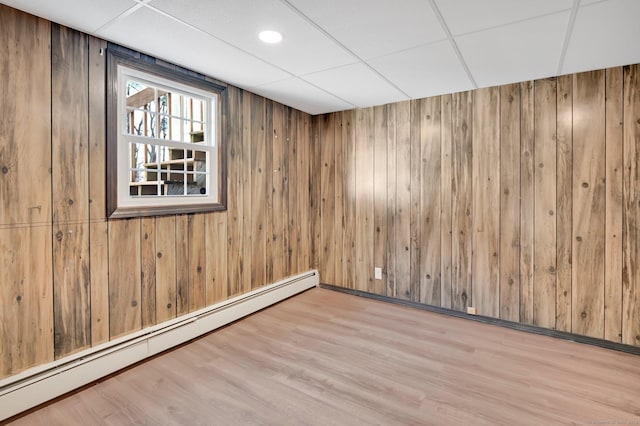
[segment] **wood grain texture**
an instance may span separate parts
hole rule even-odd
[[[119,253],[109,257],[109,304],[110,338],[113,339],[137,330],[141,328],[141,287],[140,274],[132,271],[139,271],[141,267],[140,250],[140,219],[109,220],[109,253]]]
[[[573,240],[572,255],[573,263],[572,286],[572,331],[580,334],[604,338],[604,291],[605,209],[605,75],[604,71],[587,72],[574,75],[574,108],[576,112],[573,119]]]
[[[397,250],[396,237],[397,233],[396,226],[397,204],[396,205],[397,193],[397,162],[396,139],[396,123],[397,117],[396,112],[397,104],[388,104],[386,107],[386,122],[387,122],[385,143],[386,147],[387,187],[385,204],[386,212],[386,256],[385,260],[386,264],[386,284],[385,295],[392,297],[396,297],[396,268]]]
[[[396,224],[396,297],[409,300],[411,296],[411,258],[410,254],[411,242],[410,220],[411,210],[411,175],[410,171],[411,159],[411,138],[410,134],[411,106],[410,101],[397,103],[396,118],[396,190],[397,195],[396,202],[397,219]]]
[[[221,285],[226,285],[229,290],[225,291],[230,295],[240,294],[243,289],[243,278],[245,254],[243,241],[244,233],[244,197],[245,187],[243,183],[245,161],[243,143],[243,127],[241,99],[241,90],[231,87],[225,90],[227,114],[229,124],[226,128],[228,161],[228,191],[227,198],[228,208],[227,235],[228,239],[227,252],[228,267],[227,274],[227,282],[217,283]]]
[[[348,111],[343,113],[343,137],[344,159],[345,170],[343,186],[343,206],[344,224],[342,230],[344,232],[343,243],[343,281],[346,288],[355,288],[355,274],[356,268],[355,241],[356,219],[356,168],[355,164],[356,158],[355,132],[356,128],[356,120],[355,111]]]
[[[54,24],[51,31],[52,103],[51,129],[52,135],[52,179],[53,221],[60,222],[87,220],[89,216],[88,107],[88,40],[86,35],[62,26]]]
[[[441,230],[440,235],[441,269],[441,307],[452,309],[452,190],[452,109],[452,95],[443,95],[441,98],[441,181],[440,204],[441,208],[440,217],[440,222]]]
[[[318,119],[318,136],[322,142],[320,145],[320,196],[319,205],[321,218],[319,223],[320,233],[319,270],[322,282],[329,283],[336,282],[335,273],[336,258],[335,253],[335,221],[333,220],[335,212],[335,122],[334,114],[326,114]]]
[[[622,281],[623,287],[622,326],[622,342],[627,344],[640,345],[640,311],[638,307],[640,303],[640,149],[638,142],[640,138],[640,70],[638,65],[624,67],[624,88],[623,160],[624,167],[623,182],[623,258]]]
[[[534,177],[534,240],[533,259],[534,263],[533,310],[533,324],[548,328],[555,328],[556,274],[556,141],[556,79],[536,80],[534,87],[534,105],[535,110],[534,127],[535,140],[534,155],[535,160]]]
[[[108,264],[109,254],[108,223],[104,221],[91,223],[89,229],[90,237],[90,258],[89,262],[90,274],[90,283],[91,293],[90,297],[91,315],[91,347],[109,340],[109,279]]]
[[[27,227],[0,229],[0,305],[0,378],[6,377],[31,367],[54,361],[53,287],[51,283],[52,267],[52,228],[48,226],[32,226]]]
[[[286,190],[288,206],[287,225],[286,224],[288,238],[286,246],[285,269],[287,272],[294,274],[300,271],[299,258],[301,239],[299,216],[300,218],[300,207],[298,204],[298,188],[299,182],[298,165],[298,150],[297,125],[298,111],[292,108],[285,108],[286,116],[286,130],[285,141],[286,151],[284,155],[284,160],[287,166],[287,190]]]
[[[251,129],[252,117],[252,104],[253,94],[246,92],[242,92],[240,100],[241,106],[242,128],[242,154],[243,162],[241,187],[243,188],[242,221],[243,225],[242,238],[242,278],[243,282],[241,287],[242,291],[238,293],[230,292],[231,295],[239,294],[252,290],[252,260],[253,244],[255,237],[252,232],[252,218],[253,214],[252,205],[252,156],[253,146]]]
[[[188,303],[190,312],[204,308],[207,304],[206,295],[206,247],[205,214],[201,213],[198,213],[188,216],[188,231],[189,238],[188,251],[189,255],[188,266],[189,277],[188,296]]]
[[[520,156],[520,84],[515,84],[500,86],[500,229],[499,284],[499,318],[517,322],[520,317],[519,307],[520,293]]]
[[[556,329],[564,331],[571,331],[572,317],[572,253],[573,241],[572,234],[573,222],[572,217],[573,211],[573,93],[573,75],[557,77],[557,118],[556,122],[557,132],[557,220],[556,228],[557,240],[557,273],[556,302]]]
[[[274,129],[273,112],[273,101],[266,99],[265,105],[264,142],[264,158],[265,156],[264,171],[265,215],[264,222],[265,264],[264,285],[273,282],[273,275],[274,263],[276,256],[274,252],[273,225],[274,221],[273,214],[273,166],[273,133]]]
[[[632,355],[410,309],[315,288],[111,378],[17,420],[15,425],[80,425],[104,423],[181,425],[215,423],[226,424],[249,424],[368,425],[372,424],[435,425],[469,424],[488,425],[589,424],[618,418],[623,423],[640,423],[635,396],[639,393],[640,358]]]
[[[472,142],[472,104],[473,94],[469,92],[462,92],[453,95],[452,104],[452,147],[452,225],[452,308],[458,310],[466,310],[472,299],[472,159],[473,151]]]
[[[189,242],[191,237],[188,230],[188,215],[176,215],[175,220],[175,245],[176,279],[176,313],[178,317],[189,312]]]
[[[205,253],[206,275],[206,306],[226,300],[229,296],[228,276],[230,268],[228,260],[232,255],[227,249],[228,232],[229,224],[228,218],[229,216],[228,212],[218,212],[214,213],[208,213],[205,217]]]
[[[2,64],[0,68],[0,133],[0,226],[6,226],[30,223],[42,225],[51,221],[51,80],[51,31],[49,22],[21,12],[0,4],[0,60]]]
[[[500,148],[500,91],[498,87],[474,90],[473,109],[473,117],[472,206],[473,231],[472,240],[472,259],[473,293],[472,304],[479,314],[499,318],[500,272],[500,210],[495,208],[500,206],[500,169],[501,165]]]
[[[309,174],[310,212],[311,218],[310,222],[311,264],[312,269],[319,269],[319,264],[322,253],[322,243],[321,232],[322,228],[321,217],[321,174],[322,162],[317,160],[322,158],[322,146],[320,140],[320,125],[321,117],[317,115],[311,118],[311,136],[309,148],[310,149]]]
[[[373,262],[374,250],[374,207],[373,180],[374,174],[371,166],[374,160],[374,108],[357,109],[356,114],[355,147],[357,155],[355,159],[355,195],[356,199],[355,212],[355,254],[356,258],[355,271],[355,289],[366,290],[373,287],[373,281],[374,266]]]
[[[419,301],[430,305],[440,306],[441,298],[441,258],[440,242],[441,232],[440,214],[441,168],[441,102],[439,96],[421,100],[420,129],[421,159],[420,216],[420,262]]]
[[[156,272],[156,261],[157,257],[156,242],[156,218],[150,217],[148,218],[141,218],[140,229],[141,234],[140,239],[141,252],[140,256],[141,260],[141,294],[142,324],[143,328],[156,324],[156,285],[157,279]]]
[[[386,106],[374,106],[373,163],[373,224],[374,228],[373,255],[373,261],[374,267],[381,268],[382,272],[382,278],[373,280],[373,289],[375,293],[382,294],[386,293],[387,283],[387,192],[388,181],[387,170],[387,115]]]
[[[621,343],[622,335],[622,268],[623,192],[623,75],[621,67],[606,69],[605,95],[606,139],[606,160],[605,230],[604,301],[604,339]]]
[[[272,265],[272,274],[269,282],[275,282],[285,278],[285,257],[286,253],[285,242],[289,238],[285,236],[285,225],[288,219],[288,209],[285,208],[287,201],[287,173],[284,162],[284,141],[285,137],[284,122],[284,110],[283,105],[274,102],[272,117],[273,122],[271,136],[271,147],[272,165],[270,169],[272,178],[271,190],[272,198],[272,210],[270,214],[272,218],[270,236],[272,243],[271,258],[270,262]]]
[[[52,105],[51,125],[52,133],[52,170],[53,228],[54,342],[56,359],[88,347],[91,342],[90,286],[89,277],[89,212],[88,101],[88,40],[86,35],[58,25],[53,25],[51,35],[51,74]]]
[[[297,186],[299,211],[300,246],[298,262],[299,269],[303,270],[307,270],[312,267],[311,252],[311,230],[310,225],[312,218],[310,208],[311,204],[310,195],[310,170],[311,152],[310,148],[311,134],[311,117],[307,114],[299,112],[297,136],[297,150],[298,162],[297,166],[298,178]]]
[[[534,296],[534,166],[535,161],[534,152],[534,83],[531,81],[520,84],[521,90],[521,166],[520,170],[521,178],[521,203],[520,226],[520,322],[527,324],[533,324],[534,320],[533,308]]]
[[[156,314],[157,322],[160,323],[172,319],[176,317],[177,302],[176,253],[176,216],[156,217],[156,298]]]
[[[89,213],[90,220],[106,220],[106,88],[105,84],[106,78],[106,54],[107,42],[94,37],[88,36],[88,133]]]
[[[267,206],[266,193],[268,189],[266,175],[265,128],[265,99],[251,94],[251,120],[250,124],[251,140],[251,187],[251,283],[252,290],[266,284],[266,228]]]
[[[335,279],[336,285],[344,286],[344,255],[343,251],[344,247],[344,230],[343,232],[344,216],[343,212],[344,204],[344,160],[344,144],[346,132],[344,130],[344,114],[341,112],[333,113],[335,122],[334,125],[335,150],[334,148],[335,174],[335,179],[334,184],[336,192],[332,195],[335,199],[333,218],[334,234],[335,265],[334,266]]]
[[[418,302],[420,299],[421,266],[420,261],[422,245],[420,240],[422,223],[420,214],[421,200],[421,182],[422,162],[421,151],[422,147],[421,138],[421,118],[422,104],[421,100],[411,100],[410,133],[410,161],[409,165],[410,179],[410,240],[410,289],[409,300]]]

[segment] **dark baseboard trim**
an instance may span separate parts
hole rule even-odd
[[[635,355],[640,355],[640,347],[619,343],[609,341],[602,339],[579,335],[567,332],[549,329],[541,327],[478,315],[472,315],[462,312],[453,310],[390,297],[352,289],[345,288],[327,284],[320,284],[321,288],[384,302],[413,308],[430,312],[484,323],[521,331],[558,338],[575,342],[627,353]]]

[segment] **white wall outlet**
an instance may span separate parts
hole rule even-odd
[[[374,270],[374,276],[376,280],[381,280],[382,278],[382,268],[378,267],[375,267]]]
[[[477,313],[476,308],[474,307],[467,307],[467,313],[471,315],[476,315]]]

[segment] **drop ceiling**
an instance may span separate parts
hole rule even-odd
[[[551,76],[640,62],[640,50],[637,45],[640,35],[640,0],[109,0],[0,0],[5,4],[208,75],[312,114],[369,106]],[[278,30],[285,37],[279,45],[267,45],[258,40],[258,33],[264,29]]]

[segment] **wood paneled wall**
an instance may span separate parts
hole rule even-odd
[[[640,202],[640,66],[634,65],[397,103],[316,117],[316,130],[321,148],[320,221],[315,225],[320,235],[319,268],[322,282],[463,311],[469,306],[477,307],[478,314],[640,346]],[[374,280],[374,267],[384,268],[383,280]]]
[[[117,220],[106,220],[105,193],[105,55],[100,54],[105,42],[0,5],[0,196],[0,378],[193,311],[311,268],[311,200],[309,180],[312,162],[311,140],[312,118],[306,114],[231,86],[225,91],[224,125],[228,159],[228,209],[224,212]]]

